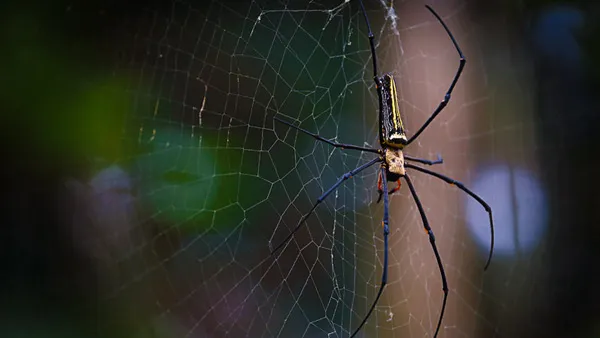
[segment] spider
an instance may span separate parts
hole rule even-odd
[[[402,177],[405,180],[416,205],[425,231],[428,236],[441,276],[443,296],[442,305],[434,336],[437,337],[442,321],[447,301],[448,287],[446,275],[438,249],[436,245],[434,233],[428,222],[424,209],[409,175],[406,169],[413,170],[433,176],[455,186],[477,201],[489,215],[491,238],[491,244],[489,254],[483,271],[487,270],[491,260],[494,246],[494,228],[491,208],[484,200],[467,188],[460,182],[438,173],[404,161],[432,165],[444,162],[438,154],[438,159],[433,161],[404,155],[403,150],[417,139],[421,134],[447,105],[450,100],[452,92],[465,66],[466,60],[452,33],[438,14],[429,5],[425,6],[435,17],[445,30],[453,44],[459,56],[459,65],[454,77],[443,99],[430,116],[414,135],[408,139],[404,128],[399,109],[395,80],[392,74],[386,74],[379,76],[374,38],[366,11],[362,0],[358,1],[367,26],[373,67],[373,77],[379,100],[379,137],[380,149],[373,148],[335,142],[304,129],[275,116],[275,120],[336,148],[347,150],[355,150],[377,154],[377,157],[347,173],[340,177],[337,182],[320,196],[310,210],[301,218],[296,226],[284,240],[271,251],[271,256],[291,239],[317,207],[322,202],[344,182],[355,175],[377,163],[381,163],[378,177],[377,190],[379,194],[378,204],[383,196],[383,217],[382,224],[383,230],[384,250],[383,269],[380,286],[376,297],[364,318],[350,337],[354,337],[362,328],[370,316],[378,302],[387,283],[388,275],[388,259],[389,213],[389,196],[400,189]],[[395,182],[396,186],[388,191],[388,182]]]

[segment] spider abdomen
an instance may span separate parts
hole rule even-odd
[[[380,98],[380,127],[381,125],[380,142],[382,147],[386,146],[401,149],[407,144],[407,139],[404,128],[398,103],[398,96],[395,81],[392,74],[386,74],[379,79],[380,87],[378,91]]]

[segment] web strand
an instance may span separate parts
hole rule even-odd
[[[130,233],[140,234],[126,254],[119,255],[111,267],[118,277],[106,298],[113,299],[144,291],[144,300],[153,305],[152,321],[168,327],[169,337],[349,337],[377,298],[384,266],[384,240],[381,234],[382,204],[376,204],[378,166],[360,167],[372,160],[378,147],[378,100],[372,75],[373,69],[369,32],[357,1],[250,1],[244,4],[212,0],[204,3],[173,1],[168,8],[148,7],[130,28],[114,73],[126,78],[132,98],[131,113],[124,122],[123,138],[135,151],[123,159],[139,187],[139,214]],[[385,2],[363,0],[374,38],[379,73],[395,73],[403,117],[409,136],[424,123],[446,91],[456,69],[456,50],[443,28],[419,1]],[[422,219],[407,188],[390,196],[387,287],[361,330],[365,336],[425,337],[435,331],[441,306],[439,270],[426,237],[420,229]],[[482,298],[483,285],[466,277],[476,250],[465,243],[465,217],[458,201],[462,195],[433,176],[413,174],[412,179],[437,240],[449,283],[448,307],[439,336],[468,336],[473,322],[492,326],[475,306]],[[455,87],[451,103],[407,151],[407,160],[436,165],[435,170],[468,183],[469,174],[452,167],[452,163],[467,163],[470,157],[464,143],[480,139],[485,131],[472,132],[463,118],[465,107],[489,100],[485,93],[466,98],[463,79],[483,72],[483,65],[472,62]],[[472,32],[461,23],[462,3],[438,10],[461,46],[469,40]],[[324,191],[328,195],[272,258],[269,249],[269,240],[276,244],[290,234]],[[356,168],[364,169],[333,191],[328,191],[342,176]],[[343,150],[330,144],[355,145]],[[301,130],[323,137],[325,143]],[[283,124],[272,119],[280,115]]]

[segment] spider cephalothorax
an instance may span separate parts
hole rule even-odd
[[[401,183],[400,178],[406,176],[403,151],[401,149],[389,147],[384,147],[382,159],[383,163],[382,165],[385,169],[385,180],[392,182],[396,182],[396,186],[386,193],[391,195],[401,188]],[[381,201],[382,195],[388,189],[384,189],[383,180],[381,173],[378,176],[378,182],[377,189],[379,196],[377,200],[377,204]]]
[[[403,151],[399,149],[391,148],[385,148],[384,153],[384,159],[386,164],[388,181],[397,181],[401,177],[405,176],[404,158]]]

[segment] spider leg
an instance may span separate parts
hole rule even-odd
[[[292,238],[292,237],[300,228],[321,202],[334,191],[346,180],[350,178],[365,169],[366,169],[374,164],[382,161],[383,160],[379,157],[364,164],[345,174],[341,177],[338,180],[335,184],[319,197],[308,213],[305,214],[300,220],[297,225],[289,235],[279,244],[273,249],[271,249],[271,256],[277,251]]]
[[[429,240],[432,248],[440,271],[442,282],[442,289],[444,293],[442,306],[439,318],[435,332],[433,338],[437,337],[440,328],[444,313],[447,301],[448,291],[448,286],[445,272],[438,249],[435,243],[435,237],[433,231],[430,226],[427,219],[422,205],[419,199],[415,189],[412,182],[406,173],[404,177],[408,185],[414,200],[416,204],[423,223],[424,228],[429,237]]]
[[[381,186],[381,175],[379,175],[378,184],[378,191],[379,195],[378,199],[376,203],[379,203],[381,200],[383,193],[383,189]],[[401,185],[401,183],[400,179],[396,181],[397,185],[397,186],[388,192],[388,195],[391,195],[400,189]]]
[[[274,117],[274,121],[275,120],[286,125],[302,132],[318,140],[322,141],[331,145],[334,147],[344,149],[351,149],[380,154],[381,152],[380,150],[373,148],[357,146],[357,145],[346,144],[334,142],[309,131],[294,125],[288,122],[277,117]]]
[[[431,160],[424,159],[412,157],[410,156],[404,155],[404,159],[410,161],[416,162],[428,165],[432,165],[439,164],[443,163],[443,159],[441,155],[439,153],[437,156],[437,159],[433,161]]]
[[[401,182],[399,178],[396,182],[397,183],[396,187],[395,187],[391,190],[387,193],[390,195],[391,195],[396,192],[401,188]]]
[[[466,193],[474,199],[485,209],[489,216],[491,236],[491,243],[489,255],[486,263],[483,270],[487,270],[491,260],[494,248],[494,226],[491,207],[480,197],[469,189],[467,188],[460,182],[448,177],[433,171],[410,164],[406,163],[404,167],[413,169],[429,175],[433,176],[442,180],[449,184],[453,185],[457,187],[461,190]]]
[[[362,0],[359,0],[359,1],[361,8],[368,30],[368,34],[370,45],[371,52],[372,56],[373,66],[373,72],[374,80],[377,85],[379,85],[378,71],[377,66],[377,61],[375,48],[374,41],[374,36],[372,32],[369,20],[365,9]]]
[[[384,250],[384,259],[383,266],[382,279],[381,284],[376,297],[365,317],[349,338],[353,338],[360,330],[364,325],[370,316],[374,309],[387,283],[388,267],[388,253],[389,249],[388,247],[389,225],[389,201],[388,194],[383,194],[384,206],[384,211],[382,224],[383,228]],[[380,174],[382,178],[383,185],[383,189],[387,191],[387,180],[386,175],[385,168],[386,167],[382,166]]]
[[[379,173],[378,176],[377,190],[379,194],[379,195],[378,199],[376,203],[379,203],[381,200],[383,194],[382,179],[381,173]]]
[[[459,62],[459,66],[451,84],[443,99],[438,106],[431,115],[412,137],[408,140],[407,144],[409,144],[417,138],[427,127],[444,108],[448,103],[450,99],[453,90],[461,74],[465,64],[466,60],[458,44],[449,29],[438,14],[429,6],[427,4],[426,7],[437,19],[442,25],[452,41],[460,57]]]

